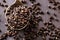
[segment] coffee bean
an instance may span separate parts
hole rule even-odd
[[[51,8],[54,10],[56,10],[56,7]]]
[[[41,4],[39,3],[35,4],[38,6],[41,6]]]
[[[57,16],[54,12],[54,16],[57,17]]]
[[[24,4],[28,3],[26,1],[22,1],[23,5]]]
[[[5,7],[3,6],[5,5],[1,4],[2,7]]]
[[[49,38],[49,40],[55,40],[53,38]]]
[[[3,0],[4,3],[6,3],[6,0]]]
[[[0,32],[3,32],[1,30],[0,28]]]
[[[49,4],[48,7],[50,10],[52,8]]]
[[[60,10],[60,6],[56,7]]]
[[[6,13],[6,16],[10,15],[10,13]]]
[[[50,14],[50,12],[48,11],[46,11],[49,16]]]
[[[54,3],[51,1],[49,1],[49,3]]]
[[[7,22],[6,24],[5,22],[5,26],[8,26]]]
[[[58,22],[59,22],[59,19],[54,19]]]
[[[33,3],[37,0],[28,0]]]
[[[44,12],[42,11],[39,12],[40,15],[44,15]]]
[[[57,6],[57,3],[52,4],[55,6]]]
[[[44,23],[44,25],[47,25],[47,23]]]
[[[8,7],[8,5],[5,5],[5,7]]]
[[[50,20],[54,20],[54,16],[53,18],[51,15]]]
[[[0,36],[0,40],[3,40],[7,38],[7,34],[4,34]]]

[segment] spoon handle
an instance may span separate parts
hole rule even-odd
[[[14,0],[17,2],[21,2],[21,0]]]
[[[22,4],[21,0],[15,0],[15,3],[18,4]]]

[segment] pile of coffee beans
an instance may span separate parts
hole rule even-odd
[[[16,29],[14,28],[18,29],[17,28],[19,29],[22,28],[26,25],[28,24],[28,20],[30,19],[29,15],[30,17],[29,12],[27,9],[28,8],[26,8],[22,6],[23,7],[20,6],[18,7],[14,7],[12,11],[10,8],[8,9],[6,15],[8,23],[8,27],[9,25],[11,29]],[[11,8],[12,8],[12,7],[11,6]],[[12,14],[11,15],[11,13],[12,13]]]
[[[17,2],[8,8],[9,9],[4,10],[5,15],[7,20],[7,23],[5,25],[7,28],[7,32],[3,33],[5,34],[0,35],[0,40],[7,40],[7,37],[13,37],[14,39],[15,40],[20,40],[20,38],[25,38],[22,40],[37,40],[37,37],[41,36],[43,40],[46,40],[47,35],[48,36],[50,36],[49,39],[50,40],[59,40],[60,38],[60,29],[59,28],[55,28],[57,27],[53,24],[52,20],[53,22],[54,20],[58,22],[60,21],[56,18],[55,19],[52,15],[49,19],[50,19],[49,22],[45,22],[45,24],[42,18],[43,14],[44,15],[46,14],[41,10],[41,6],[43,6],[39,3],[34,3],[38,0],[28,0],[31,2],[31,6],[26,6],[27,2],[24,0],[23,0],[19,3],[20,2]],[[50,4],[51,4],[55,5],[53,7],[49,5],[48,6],[49,9],[53,9],[54,11],[58,9],[56,8],[60,9],[60,4],[59,6],[60,3],[55,1],[56,0],[48,0]],[[43,22],[44,26],[45,27],[41,27],[38,31],[39,22]],[[3,5],[1,2],[0,5],[2,7],[8,7],[8,5]],[[20,36],[20,32],[23,31],[24,37]],[[52,14],[48,11],[45,12],[49,15],[50,15]],[[54,13],[53,15],[56,17],[58,16]],[[6,0],[3,0],[4,3],[6,3]],[[1,29],[0,31],[1,33]]]
[[[53,8],[52,6],[48,6],[50,9],[57,10],[57,9],[60,10],[60,2],[58,2],[55,0],[48,0],[49,2],[49,3],[53,4]]]

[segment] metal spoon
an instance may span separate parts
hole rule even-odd
[[[13,8],[19,6],[23,6],[23,2],[22,4],[21,0],[15,0],[15,2],[10,6],[6,9],[6,10],[5,16],[7,21],[8,17],[6,15],[8,12],[7,11],[12,7]],[[10,29],[13,30],[21,30],[25,28],[25,26],[26,28],[28,24],[29,26],[29,21],[28,21],[26,25],[23,27],[19,29]],[[28,18],[28,20],[30,20],[31,15],[29,15]],[[7,22],[9,25],[8,21]],[[10,15],[9,14],[9,16],[10,16]]]

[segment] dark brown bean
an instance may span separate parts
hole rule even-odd
[[[59,22],[59,19],[54,19],[58,22]]]
[[[6,7],[8,7],[8,5],[3,5]]]
[[[5,5],[1,4],[2,7],[5,7],[3,6]]]
[[[36,2],[36,0],[30,0],[31,4],[32,3]]]
[[[39,14],[44,15],[44,12],[42,11],[40,11]]]
[[[50,10],[52,8],[49,4],[48,7]]]
[[[54,10],[56,10],[56,7],[51,8]]]
[[[60,6],[58,6],[59,11],[60,10]]]
[[[49,0],[49,3],[53,3],[54,2]]]
[[[57,17],[57,16],[54,12],[54,16]]]
[[[44,24],[45,25],[47,25],[46,21]]]
[[[0,32],[3,32],[1,30],[0,28]]]
[[[54,16],[53,18],[51,15],[50,20],[54,20]]]
[[[8,26],[7,22],[6,24],[5,22],[5,26]]]
[[[6,0],[3,0],[4,3],[6,3]]]
[[[28,3],[26,1],[22,1],[23,5],[24,4]]]
[[[57,3],[52,4],[55,6],[57,6]]]
[[[48,11],[46,11],[49,16],[50,14],[50,12]]]
[[[41,6],[41,4],[39,3],[35,4],[38,6]]]

